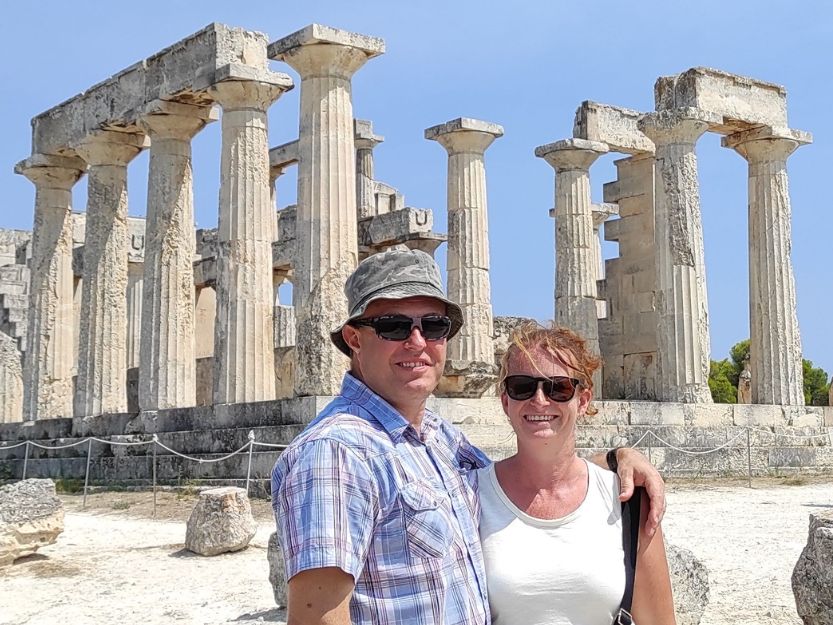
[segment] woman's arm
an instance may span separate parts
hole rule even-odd
[[[639,625],[676,625],[675,612],[668,566],[661,527],[657,527],[652,536],[646,532],[646,522],[648,514],[648,499],[644,492],[640,509],[640,528],[632,610],[634,621]]]

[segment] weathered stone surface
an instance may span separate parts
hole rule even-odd
[[[709,600],[709,588],[708,571],[704,564],[689,550],[667,544],[666,551],[674,598],[677,625],[698,625]]]
[[[248,497],[244,489],[233,487],[224,487],[206,490],[201,492],[197,503],[188,520],[185,542],[185,548],[203,556],[211,556],[240,550],[246,547],[256,532],[257,526],[252,514]]]
[[[787,126],[786,91],[782,86],[710,68],[696,67],[675,76],[660,77],[655,84],[655,104],[658,111],[688,107],[697,108],[715,114],[709,122],[710,129],[722,133],[729,133],[759,125]]]
[[[354,128],[356,155],[356,177],[357,207],[359,219],[370,217],[376,213],[376,202],[374,194],[374,166],[373,149],[380,143],[384,141],[384,137],[374,134],[371,121],[365,120],[354,120]]]
[[[654,148],[653,142],[637,128],[637,120],[643,113],[630,109],[589,101],[585,101],[577,108],[574,123],[573,136],[577,138],[606,144],[609,150],[631,154],[653,153]]]
[[[276,603],[279,607],[283,607],[287,606],[287,584],[283,552],[278,537],[277,532],[271,534],[268,543],[267,556],[269,567],[269,581],[272,586],[274,598]]]
[[[35,553],[39,548],[56,542],[58,536],[63,530],[64,511],[62,502],[55,496],[55,485],[50,479],[29,479],[0,487],[0,567],[10,564],[16,559]]]
[[[494,394],[495,384],[497,380],[497,368],[494,362],[470,361],[464,361],[447,359],[442,377],[435,392],[438,397],[478,398],[488,394]]]
[[[15,340],[3,332],[0,332],[0,423],[11,423],[23,421],[23,404],[24,398],[23,375],[21,363],[21,355]]]
[[[792,575],[792,585],[797,611],[805,625],[833,625],[833,510],[810,514],[808,541],[796,565]]]
[[[343,285],[358,263],[356,169],[351,78],[369,59],[384,52],[384,42],[379,39],[313,24],[269,45],[269,58],[285,61],[301,75],[300,100],[297,231],[306,234],[298,238],[294,256],[294,303],[296,307],[297,327],[295,390],[298,395],[334,394],[338,392],[345,365],[344,357],[329,341],[329,332],[347,317]]]

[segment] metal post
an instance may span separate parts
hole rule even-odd
[[[152,445],[152,480],[153,502],[153,518],[156,519],[157,513],[157,442],[158,438],[157,434],[153,434]]]
[[[747,441],[747,447],[748,469],[748,487],[752,489],[752,482],[751,459],[751,438],[750,431],[749,427],[746,427]]]
[[[246,484],[246,491],[247,497],[249,494],[249,489],[251,473],[252,463],[252,459],[254,444],[255,435],[253,430],[250,430],[248,434],[248,444],[249,448],[248,455],[248,462]]]
[[[26,441],[25,450],[24,461],[22,475],[22,480],[26,479],[28,463],[29,455],[30,444],[28,440]]]
[[[91,455],[92,437],[88,441],[88,448],[86,464],[85,477],[83,496],[83,500],[82,507],[86,510],[86,504],[88,489],[89,476],[90,470]]]

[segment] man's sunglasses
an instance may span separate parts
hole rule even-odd
[[[421,317],[413,317],[402,315],[386,315],[377,317],[352,320],[347,324],[354,327],[368,326],[372,328],[380,339],[392,341],[403,341],[410,338],[413,328],[418,328],[426,341],[437,341],[447,337],[450,333],[452,323],[449,317],[440,315],[428,315]]]
[[[542,377],[536,377],[525,375],[513,375],[505,378],[504,385],[507,394],[511,399],[521,401],[527,400],[534,396],[538,389],[540,384],[543,384],[543,391],[548,398],[556,402],[566,402],[572,399],[579,384],[580,380],[564,376]]]

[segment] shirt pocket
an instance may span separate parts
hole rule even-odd
[[[453,529],[442,508],[443,494],[438,491],[439,487],[422,482],[413,482],[403,486],[400,492],[409,555],[413,558],[441,558],[447,555],[453,540]]]

